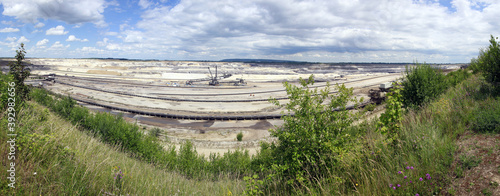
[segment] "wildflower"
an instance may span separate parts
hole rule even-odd
[[[430,174],[426,174],[426,179],[428,180],[432,179],[431,178]]]
[[[397,184],[397,187],[401,187],[401,185],[399,184]]]
[[[415,196],[419,196],[418,192]]]
[[[402,174],[402,171],[399,171],[398,174]]]
[[[410,166],[408,166],[405,168],[409,170],[410,168]]]
[[[423,178],[419,178],[420,181],[423,181]]]
[[[412,183],[411,179],[409,182]]]
[[[358,186],[357,182],[356,185],[357,186]]]
[[[394,185],[393,189],[396,190],[396,187]]]
[[[404,179],[407,179],[407,176],[404,176]]]
[[[412,165],[410,168],[412,171],[414,169]]]
[[[388,185],[391,187],[393,187],[393,184]]]

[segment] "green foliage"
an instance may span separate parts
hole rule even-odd
[[[144,135],[139,129],[139,126],[127,122],[119,115],[117,116],[107,113],[98,112],[94,114],[90,113],[88,109],[83,107],[77,106],[75,101],[68,97],[60,97],[56,95],[50,95],[45,89],[33,89],[30,96],[36,101],[49,107],[53,111],[72,122],[89,131],[99,137],[103,142],[120,146],[122,151],[129,152],[146,161],[156,163],[173,170],[178,170],[183,174],[190,177],[204,177],[208,174],[214,176],[225,173],[230,174],[242,175],[250,172],[251,157],[246,151],[237,150],[233,152],[228,152],[221,156],[215,154],[210,156],[210,163],[202,155],[198,155],[195,148],[190,141],[182,144],[178,154],[173,147],[166,151],[158,142],[157,137],[161,131],[159,128],[153,128],[148,135]]]
[[[156,128],[151,128],[153,129],[149,130],[149,134],[151,137],[155,137],[155,138],[159,137],[162,131],[160,128],[154,127]]]
[[[478,73],[478,71],[482,72],[487,82],[496,83],[500,82],[500,47],[497,36],[496,40],[491,34],[490,45],[488,48],[480,50],[479,56],[475,59],[471,59],[471,69]]]
[[[444,75],[436,69],[431,67],[429,64],[417,64],[413,67],[406,67],[406,71],[405,76],[402,83],[403,89],[401,90],[402,100],[403,104],[407,107],[411,107],[416,108],[419,106],[432,100],[443,92],[447,87]]]
[[[16,85],[16,96],[20,98],[21,101],[26,99],[28,95],[29,91],[29,88],[25,85],[24,84],[25,79],[30,75],[30,69],[26,67],[26,64],[22,62],[25,58],[26,51],[25,51],[23,42],[22,44],[21,42],[19,49],[20,50],[16,50],[16,62],[12,63],[9,64],[10,68],[10,70],[9,74],[11,74]]]
[[[243,133],[241,132],[239,132],[236,137],[237,139],[237,141],[242,141],[243,135]]]
[[[466,155],[461,155],[460,158],[460,162],[462,166],[463,169],[471,169],[478,166],[482,161],[480,157],[477,157],[473,155],[468,156]]]
[[[258,175],[254,175],[250,177],[248,176],[246,176],[243,178],[246,183],[246,188],[244,192],[242,193],[245,195],[252,196],[259,195],[263,195],[263,194],[262,190],[260,190],[262,185],[264,184],[263,181],[258,179]]]
[[[403,120],[402,97],[400,90],[400,85],[396,83],[393,83],[393,88],[391,92],[387,93],[386,106],[385,105],[386,111],[380,116],[378,124],[378,128],[381,133],[385,135],[389,133],[391,139],[395,139],[400,131],[401,127],[401,121]]]
[[[9,90],[7,89],[11,88],[8,84],[13,82],[13,76],[11,75],[6,75],[0,72],[0,109],[2,109],[2,111],[7,107],[9,95]]]
[[[148,161],[156,162],[162,159],[162,147],[151,139],[146,137],[139,131],[139,127],[128,123],[119,116],[117,117],[111,114],[103,113],[90,114],[88,109],[78,106],[76,106],[76,102],[68,96],[58,99],[54,99],[44,89],[33,89],[30,96],[36,101],[51,108],[52,110],[73,123],[78,124],[82,127],[87,129],[101,138],[105,142],[116,145],[120,145],[123,150],[131,152]]]
[[[485,132],[500,133],[500,99],[494,100],[496,99],[487,99],[483,104],[476,108],[472,114],[471,113],[472,119],[471,126],[474,131],[479,132]]]
[[[372,103],[371,103],[365,106],[365,108],[366,111],[374,111],[375,107],[376,109],[376,104]]]
[[[196,150],[192,144],[188,139],[180,148],[179,151],[177,163],[178,163],[177,168],[178,169],[184,174],[188,176],[197,176],[203,171],[205,163],[206,162],[204,158],[198,154]]]
[[[277,138],[279,141],[270,146],[273,159],[272,165],[263,167],[271,168],[279,179],[286,181],[290,184],[301,183],[302,181],[314,178],[320,178],[328,173],[328,168],[334,166],[348,147],[347,143],[351,137],[345,132],[357,116],[346,109],[348,102],[359,103],[353,96],[353,90],[347,88],[343,85],[337,85],[335,89],[339,92],[335,95],[329,95],[330,89],[329,83],[323,90],[314,89],[310,89],[310,85],[314,85],[314,79],[312,75],[306,80],[300,79],[301,86],[295,86],[285,82],[284,85],[290,99],[289,103],[281,105],[277,100],[270,101],[278,106],[285,107],[292,116],[288,116],[284,117],[284,124],[280,127],[271,131],[271,135]]]
[[[212,173],[216,175],[223,174],[230,174],[234,176],[239,177],[248,173],[251,173],[251,166],[250,168],[251,162],[250,156],[247,150],[238,149],[232,152],[228,151],[222,157],[218,154],[212,153],[209,157],[208,168]]]
[[[472,75],[469,71],[460,69],[459,70],[448,73],[445,78],[447,84],[454,87],[455,86],[459,83],[463,81]]]
[[[456,167],[454,172],[457,178],[461,178],[464,177],[464,172],[462,167]]]

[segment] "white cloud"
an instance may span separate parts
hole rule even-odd
[[[1,21],[2,24],[7,25],[12,25],[15,23],[12,21]]]
[[[30,42],[30,40],[23,36],[22,36],[16,41],[19,43],[25,43]]]
[[[72,24],[91,22],[91,23],[100,24],[104,23],[104,19],[103,12],[108,5],[114,5],[108,3],[104,0],[61,0],[3,0],[2,3],[4,10],[3,15],[15,17],[17,19],[26,22],[30,22],[34,23],[38,21],[39,18],[48,19],[52,19],[66,22]]]
[[[48,39],[44,39],[39,41],[38,41],[36,45],[37,47],[41,48],[45,48],[45,45],[50,41]]]
[[[119,34],[116,32],[107,32],[105,33],[104,34],[104,35],[109,36],[116,36]]]
[[[146,0],[139,0],[138,5],[144,9],[145,9],[152,5],[152,3],[150,1]]]
[[[7,28],[0,29],[0,33],[7,33],[17,32],[21,31],[17,28],[9,28],[11,27]]]
[[[45,24],[40,22],[38,23],[33,27],[37,28],[41,28],[45,26]]]
[[[431,61],[463,62],[478,54],[478,49],[488,45],[489,34],[500,35],[500,2],[492,0],[451,0],[452,7],[445,7],[436,0],[395,0],[361,1],[323,0],[308,1],[280,0],[267,1],[263,0],[220,0],[216,1],[194,0],[184,0],[175,5],[162,6],[163,1],[136,1],[143,12],[136,24],[134,18],[123,21],[114,21],[113,28],[120,28],[115,32],[101,32],[106,38],[96,43],[97,50],[108,50],[106,54],[117,53],[124,56],[145,56],[153,58],[201,59],[214,60],[225,58],[275,58],[318,61],[396,61],[410,62],[414,60],[433,62]],[[118,5],[118,1],[105,2],[101,0],[78,1],[74,0],[61,1],[53,0],[7,0],[2,2],[4,9],[4,15],[13,16],[22,21],[38,22],[39,18],[59,20],[78,26],[86,22],[90,22],[98,26],[107,26],[102,12],[107,6]],[[63,26],[54,28],[52,34],[63,35],[68,33]],[[66,41],[85,41],[70,34]],[[91,48],[79,48],[71,51],[77,51],[98,52]],[[39,11],[46,10],[44,14]]]
[[[104,38],[103,41],[99,41],[95,44],[98,46],[103,47],[107,45],[109,40],[108,38]]]
[[[59,26],[51,28],[46,31],[46,35],[64,35],[68,33],[68,31],[64,31],[65,29],[65,27],[60,25]]]
[[[500,7],[500,3],[492,4],[484,4],[484,10],[473,9],[474,4],[463,0],[452,1],[457,12],[453,12],[448,8],[433,2],[405,0],[399,1],[382,0],[378,1],[332,1],[328,0],[306,1],[279,0],[275,1],[241,1],[233,0],[213,1],[193,0],[191,1],[182,1],[174,7],[149,6],[142,16],[142,20],[134,26],[130,26],[126,23],[120,26],[121,49],[132,48],[141,47],[153,50],[158,54],[167,53],[184,54],[179,59],[192,57],[205,58],[243,57],[248,56],[266,57],[266,56],[299,58],[296,54],[315,52],[324,52],[332,54],[319,56],[309,55],[302,56],[303,60],[336,61],[337,54],[350,54],[358,58],[387,59],[383,54],[409,52],[414,56],[427,57],[442,57],[447,60],[463,61],[464,57],[477,55],[478,48],[486,45],[490,33],[500,32],[500,12],[493,11]],[[370,52],[370,55],[353,55]],[[410,62],[415,59],[406,59]]]
[[[71,35],[65,40],[70,42],[75,41],[84,42],[88,42],[88,39],[81,39],[77,38],[73,35]]]
[[[7,37],[5,40],[9,42],[13,42],[17,40],[17,38],[15,37]]]
[[[104,53],[105,51],[105,50],[94,48],[96,47],[83,47],[79,49],[77,49],[77,51],[85,53],[94,53],[92,54],[99,53]]]
[[[62,50],[70,47],[70,45],[69,44],[65,46],[64,45],[59,42],[61,41],[57,41],[48,49],[51,50]]]
[[[142,35],[142,32],[136,31],[127,31],[125,32],[126,36],[124,39],[124,42],[135,43],[140,42],[144,39]]]

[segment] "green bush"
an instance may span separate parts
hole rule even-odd
[[[499,39],[497,36],[496,40],[491,34],[490,44],[489,48],[481,49],[479,55],[476,59],[471,59],[471,68],[477,72],[479,71],[482,72],[485,77],[486,81],[492,83],[496,83],[500,82],[500,47],[499,42],[495,41]]]
[[[484,104],[479,107],[477,107],[475,111],[471,114],[472,120],[471,126],[474,131],[479,132],[485,132],[500,133],[500,99],[497,100],[491,99],[490,100],[486,100]]]
[[[314,85],[314,79],[312,75],[306,80],[300,79],[301,86],[295,86],[286,82],[284,83],[290,102],[282,105],[276,100],[270,100],[276,105],[286,108],[294,116],[285,116],[283,125],[275,130],[271,130],[271,135],[279,140],[270,146],[273,159],[271,165],[261,167],[275,172],[270,176],[275,176],[280,180],[289,184],[301,184],[305,182],[312,182],[312,179],[316,179],[321,178],[328,174],[329,168],[337,164],[341,154],[345,153],[348,147],[346,144],[350,137],[346,132],[348,128],[356,118],[353,113],[345,109],[348,102],[359,103],[353,96],[353,92],[352,88],[348,89],[343,85],[337,85],[335,89],[339,92],[335,95],[329,94],[330,90],[329,83],[325,89],[318,92],[317,88],[311,89],[310,85]]]
[[[403,104],[407,107],[411,107],[416,108],[432,100],[443,92],[447,88],[447,84],[444,76],[440,71],[432,67],[428,64],[417,64],[413,67],[406,67],[406,71],[405,76],[402,83],[403,88],[401,92]]]
[[[241,132],[239,132],[236,137],[237,139],[237,141],[242,141],[243,135],[243,133]]]
[[[206,162],[204,158],[200,155],[197,152],[195,148],[189,140],[188,140],[183,144],[181,145],[177,158],[177,169],[179,169],[181,173],[182,173],[188,176],[199,176],[205,168],[205,164]]]
[[[474,155],[469,156],[465,155],[461,155],[459,158],[463,169],[471,169],[478,166],[482,161],[480,157],[472,156]]]
[[[393,139],[397,138],[401,128],[401,121],[403,120],[402,97],[400,93],[400,85],[396,83],[393,83],[393,89],[387,95],[387,99],[385,108],[387,108],[385,112],[381,114],[380,119],[377,125],[379,131],[383,134],[390,134],[389,138]]]
[[[209,157],[209,164],[207,169],[211,170],[216,178],[219,174],[232,174],[235,176],[240,177],[248,173],[251,173],[251,167],[250,167],[252,159],[251,160],[250,156],[247,150],[238,149],[233,152],[228,151],[222,156],[212,153]]]
[[[160,128],[154,127],[156,128],[154,128],[150,130],[149,131],[149,135],[156,138],[159,137],[162,131]]]
[[[7,107],[9,95],[8,96],[9,83],[14,81],[11,75],[6,75],[1,73],[1,70],[0,72],[0,108],[2,111]]]
[[[374,111],[375,107],[376,109],[376,104],[372,103],[371,103],[365,106],[365,108],[366,111]]]
[[[446,79],[446,83],[451,86],[455,86],[459,83],[463,81],[472,75],[471,73],[470,73],[466,70],[459,69],[459,70],[448,73],[445,78]]]

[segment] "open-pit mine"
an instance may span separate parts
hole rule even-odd
[[[122,113],[125,119],[147,128],[157,127],[163,130],[161,138],[168,140],[170,144],[177,145],[186,140],[191,140],[199,152],[207,155],[211,152],[222,153],[232,149],[243,148],[254,154],[263,140],[271,140],[269,130],[284,123],[280,118],[282,110],[268,101],[272,96],[284,104],[288,101],[286,92],[282,83],[286,81],[298,85],[299,78],[307,78],[313,73],[316,81],[313,87],[324,88],[329,81],[332,85],[343,83],[348,87],[352,87],[356,96],[364,98],[365,102],[369,101],[369,89],[378,89],[380,85],[401,78],[407,64],[331,63],[333,64],[280,62],[271,63],[233,62],[146,61],[106,59],[26,59],[30,65],[32,78],[28,83],[47,89],[57,94],[68,95],[78,101],[78,103],[95,111],[109,112],[115,114]],[[460,65],[435,65],[445,69],[457,69]],[[243,141],[236,141],[236,135],[242,131]],[[44,76],[43,80],[35,77]],[[8,71],[6,66],[3,71]]]

